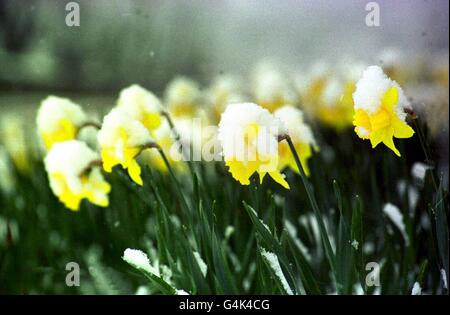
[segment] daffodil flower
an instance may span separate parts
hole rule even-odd
[[[349,81],[345,81],[340,78],[330,78],[325,83],[322,97],[317,105],[317,115],[319,120],[325,124],[336,129],[338,131],[346,128],[352,125],[353,117],[353,100],[352,95],[355,89],[355,82]]]
[[[405,122],[406,115],[405,110],[410,110],[410,106],[401,88],[396,82],[389,79],[378,66],[370,66],[364,72],[362,78],[358,81],[356,89],[353,95],[355,106],[354,124],[357,135],[362,139],[369,139],[374,149],[378,144],[383,143],[389,148],[399,157],[400,153],[393,142],[393,138],[409,138],[413,136],[414,132],[412,128]]]
[[[113,167],[119,164],[125,169],[127,169],[129,175],[133,181],[140,185],[143,184],[141,176],[141,169],[136,159],[140,152],[149,144],[153,142],[149,132],[145,126],[139,121],[134,119],[125,112],[119,108],[115,108],[109,114],[104,117],[103,123],[97,137],[101,151],[101,156],[103,163],[103,167],[106,172],[111,172]]]
[[[54,96],[49,96],[43,100],[37,114],[37,126],[38,132],[47,150],[48,150],[56,143],[75,139],[79,129],[86,121],[86,116],[80,106],[67,99]]]
[[[197,83],[190,79],[182,76],[180,76],[173,79],[168,85],[165,92],[165,102],[169,112],[175,117],[192,117],[196,116],[196,113],[200,96],[200,89]]]
[[[119,98],[116,106],[121,109],[129,115],[143,124],[150,133],[160,127],[162,122],[161,112],[162,108],[162,105],[158,97],[149,91],[138,85],[134,84],[124,89],[120,92]]]
[[[111,188],[109,184],[105,181],[98,165],[99,157],[97,153],[92,150],[83,142],[76,140],[70,140],[65,142],[55,143],[47,154],[44,160],[45,168],[49,178],[50,186],[53,192],[66,207],[75,211],[79,210],[79,206],[82,199],[86,198],[92,203],[105,208],[109,203],[108,194]]]
[[[220,115],[225,109],[228,104],[240,102],[244,99],[243,98],[241,88],[242,84],[238,78],[234,76],[228,75],[222,75],[224,76],[219,76],[214,79],[213,82],[206,92],[206,98],[207,102],[212,109],[212,114],[213,118],[217,123],[220,119]]]
[[[258,104],[272,112],[278,108],[286,104],[292,104],[295,100],[295,93],[283,75],[275,69],[272,65],[263,63],[258,66],[254,75],[252,87],[252,93],[254,98]]]
[[[280,119],[288,130],[288,133],[300,158],[302,168],[308,177],[310,173],[307,161],[312,155],[313,149],[318,150],[318,146],[317,145],[311,129],[304,121],[302,111],[292,106],[287,105],[280,108],[274,112],[274,116]],[[297,173],[300,173],[295,160],[290,150],[287,142],[283,141],[279,143],[279,158],[280,156],[279,169],[281,170],[288,166]]]
[[[333,128],[337,131],[341,131],[353,125],[354,105],[353,98],[353,94],[356,88],[356,82],[361,76],[366,67],[361,62],[349,62],[349,60],[345,60],[337,66],[340,71],[328,71],[322,80],[322,87],[319,92],[316,107],[315,114],[320,122],[328,126]]]
[[[319,105],[323,100],[325,89],[332,73],[329,64],[322,60],[319,60],[311,65],[310,69],[303,73],[297,73],[294,77],[294,83],[302,108],[306,115],[317,119],[320,113],[318,113]]]
[[[0,122],[0,142],[2,142],[6,150],[10,156],[14,165],[21,174],[29,174],[32,169],[31,156],[33,152],[32,147],[28,140],[29,135],[27,132],[27,125],[26,121],[23,117],[15,115],[8,114],[3,116]]]
[[[253,103],[240,103],[238,104],[230,104],[222,115],[219,125],[219,131],[218,138],[222,145],[222,151],[226,165],[227,165],[232,176],[243,185],[249,185],[251,175],[258,172],[261,183],[267,173],[268,175],[285,188],[290,188],[282,173],[279,170],[278,141],[279,135],[287,133],[279,119],[275,118],[269,111]]]

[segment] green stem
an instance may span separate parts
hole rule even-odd
[[[170,128],[174,134],[175,138],[175,142],[177,142],[180,146],[180,150],[183,156],[184,161],[185,161],[189,168],[192,176],[194,176],[195,172],[194,167],[192,163],[192,161],[190,161],[190,157],[185,157],[184,155],[183,144],[181,141],[181,137],[176,128],[170,115],[167,111],[163,111],[162,110],[161,115],[165,117],[168,123]]]
[[[157,149],[165,164],[175,184],[176,188],[176,189],[182,200],[183,207],[185,208],[185,211],[189,211],[189,208],[187,204],[186,200],[182,192],[180,187],[181,187],[173,171],[167,158],[167,157],[162,149],[163,148],[157,147]]]
[[[414,124],[416,128],[419,138],[420,143],[425,156],[426,162],[430,163],[433,162],[429,153],[429,149],[427,145],[426,144],[425,137],[423,131],[418,122],[418,119],[414,119]],[[434,169],[432,169],[430,173],[431,173],[431,177],[433,184],[434,187],[437,192],[438,188],[437,182],[434,175]]]
[[[331,244],[329,240],[327,231],[324,223],[315,197],[313,191],[312,187],[307,178],[302,167],[298,154],[289,136],[283,137],[287,142],[296,162],[301,178],[306,191],[317,221],[318,223],[319,229],[327,258],[331,267],[336,285],[338,291],[340,291],[340,287],[337,283],[336,271],[335,262],[335,256],[332,249]]]

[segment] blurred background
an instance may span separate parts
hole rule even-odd
[[[65,23],[67,1],[44,0],[40,1],[0,0],[0,91],[36,91],[113,92],[132,83],[139,83],[152,90],[162,90],[169,80],[178,74],[187,75],[205,84],[215,75],[228,72],[246,74],[257,60],[269,59],[291,69],[306,67],[321,57],[331,62],[347,57],[368,62],[378,61],[381,49],[393,48],[407,55],[427,57],[440,52],[448,53],[449,37],[448,0],[413,0],[377,1],[380,7],[380,27],[368,27],[365,22],[367,1],[297,0],[271,0],[181,1],[77,0],[80,7],[80,26],[68,27]]]
[[[268,61],[292,81],[304,77],[296,83],[302,89],[305,73],[312,73],[325,64],[330,68],[334,65],[358,63],[363,65],[378,64],[403,86],[407,95],[413,99],[415,108],[425,113],[434,133],[442,138],[441,155],[448,158],[448,86],[449,4],[447,0],[418,0],[376,1],[380,10],[380,26],[369,27],[366,23],[368,1],[354,0],[271,0],[181,1],[77,0],[80,10],[80,26],[66,26],[67,4],[71,1],[41,0],[0,0],[0,115],[7,119],[12,116],[34,120],[39,102],[49,94],[69,97],[89,111],[113,106],[120,90],[136,82],[162,97],[166,86],[176,76],[183,75],[195,80],[202,90],[207,89],[218,75],[239,75],[247,88],[256,64]]]

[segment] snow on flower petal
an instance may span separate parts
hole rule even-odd
[[[283,175],[279,170],[278,141],[278,136],[286,134],[286,130],[280,120],[276,118],[267,110],[254,103],[239,103],[235,104],[230,104],[222,115],[219,127],[218,138],[222,146],[222,154],[232,176],[243,185],[249,185],[249,179],[256,171],[260,177],[261,182],[267,173],[277,182],[285,188],[290,188]]]
[[[205,94],[206,101],[212,109],[212,115],[214,119],[218,122],[221,114],[225,109],[228,104],[240,102],[244,99],[242,89],[242,84],[241,80],[237,77],[230,75],[222,75],[215,78]]]
[[[45,168],[49,178],[50,186],[53,192],[66,207],[72,210],[78,210],[81,200],[85,198],[94,204],[104,207],[108,206],[109,202],[107,195],[112,187],[108,184],[104,179],[98,166],[92,166],[91,164],[99,160],[98,154],[91,149],[83,142],[76,140],[70,140],[59,143],[55,143],[47,154],[44,160]]]
[[[200,95],[200,89],[197,83],[186,77],[180,76],[173,79],[168,85],[165,92],[165,102],[168,109],[171,114],[176,117],[185,116],[191,117],[195,116]]]
[[[150,132],[160,127],[162,122],[162,118],[160,113],[162,109],[162,104],[156,95],[136,84],[134,84],[121,91],[118,99],[117,106],[122,109],[133,118],[141,122]]]
[[[86,116],[81,107],[68,99],[54,96],[49,96],[43,100],[37,114],[37,126],[38,132],[47,150],[51,148],[54,143],[75,139],[79,128],[86,120]]]
[[[278,71],[273,65],[266,63],[261,63],[256,69],[254,75],[252,87],[252,93],[254,98],[258,104],[272,112],[283,105],[295,102],[295,93],[283,74]]]
[[[378,144],[383,143],[389,148],[398,156],[401,156],[393,141],[393,138],[411,138],[415,131],[405,122],[406,116],[405,109],[410,109],[410,105],[400,86],[385,75],[380,67],[376,66],[370,66],[364,72],[362,77],[358,82],[353,96],[355,112],[353,120],[355,131],[360,138],[365,139],[369,139],[374,149]]]
[[[323,123],[334,128],[338,131],[342,130],[352,125],[353,118],[354,106],[352,95],[356,87],[356,83],[355,74],[359,73],[358,78],[362,75],[362,70],[356,65],[347,65],[343,73],[328,75],[326,80],[324,80],[322,93],[319,101],[317,105],[316,114],[319,120]]]
[[[98,133],[97,137],[101,151],[101,156],[103,163],[103,167],[106,172],[111,172],[112,168],[119,164],[125,169],[127,169],[131,179],[139,185],[143,184],[142,179],[140,175],[141,171],[140,167],[135,158],[142,150],[145,145],[152,142],[149,132],[143,124],[136,120],[119,108],[115,108],[108,114],[104,118],[102,126]]]

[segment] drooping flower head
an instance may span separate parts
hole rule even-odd
[[[279,162],[278,149],[278,137],[287,133],[280,120],[276,118],[267,110],[254,103],[239,103],[237,104],[230,104],[222,115],[219,125],[219,132],[218,137],[222,147],[222,152],[227,166],[233,177],[243,185],[247,185],[250,183],[249,179],[253,173],[258,172],[261,182],[267,173],[277,182],[286,188],[290,188],[284,177],[280,172],[278,166]]]
[[[92,150],[83,142],[76,140],[70,140],[63,142],[55,143],[47,154],[44,160],[45,168],[49,178],[50,186],[53,192],[66,207],[74,211],[78,210],[81,200],[85,198],[94,204],[104,207],[108,206],[109,202],[108,197],[111,187],[104,179],[99,166],[91,163],[100,161],[97,153]]]
[[[302,111],[292,106],[287,105],[280,108],[274,112],[274,116],[280,119],[286,128],[294,146],[299,155],[300,161],[303,169],[306,175],[310,174],[307,162],[310,157],[311,157],[313,149],[318,149],[316,142],[311,129],[304,121]],[[289,167],[296,172],[299,173],[299,171],[294,158],[289,149],[287,142],[283,141],[279,143],[279,157],[280,155],[279,169],[281,170],[286,167]]]
[[[299,101],[306,115],[313,118],[317,118],[318,114],[318,105],[321,101],[323,96],[327,81],[331,76],[332,71],[328,63],[322,60],[320,60],[312,64],[310,68],[304,72],[297,73],[294,77],[294,84],[299,97]]]
[[[86,121],[86,116],[81,107],[68,99],[54,96],[49,96],[43,100],[37,114],[37,126],[38,132],[47,150],[51,148],[54,143],[75,139],[80,126]]]
[[[139,121],[151,132],[157,129],[161,124],[162,119],[161,115],[162,105],[158,97],[149,91],[138,85],[134,84],[126,88],[121,91],[116,105],[133,118]]]
[[[413,129],[405,122],[406,116],[405,109],[410,109],[410,105],[401,88],[396,82],[388,78],[380,67],[376,66],[370,66],[364,72],[362,77],[358,82],[353,97],[355,108],[354,122],[355,131],[360,138],[365,139],[369,139],[374,149],[379,143],[383,143],[389,148],[398,156],[401,156],[393,141],[393,137],[398,138],[410,138],[414,133]]]
[[[144,125],[130,116],[119,108],[115,108],[108,114],[104,118],[102,126],[98,133],[97,137],[101,151],[101,157],[103,161],[103,167],[106,172],[110,172],[114,166],[120,164],[124,169],[128,169],[128,172],[133,181],[140,185],[144,184],[140,175],[141,171],[140,167],[135,158],[142,150],[144,146],[152,142],[149,132]]]
[[[197,109],[200,95],[200,89],[197,83],[190,79],[182,76],[180,76],[173,79],[168,85],[165,92],[165,103],[170,113],[175,117],[185,116],[190,117],[194,117]]]
[[[318,96],[314,112],[320,122],[335,129],[336,131],[340,131],[352,126],[354,110],[353,93],[355,90],[357,81],[361,76],[366,67],[362,63],[355,61],[343,60],[338,67],[333,68],[333,71],[328,71],[327,75],[322,80],[322,88]]]
[[[254,75],[252,89],[252,93],[255,100],[258,104],[272,112],[278,108],[286,104],[292,104],[295,100],[295,94],[289,83],[285,78],[282,73],[275,69],[273,65],[263,63],[258,66]]]

